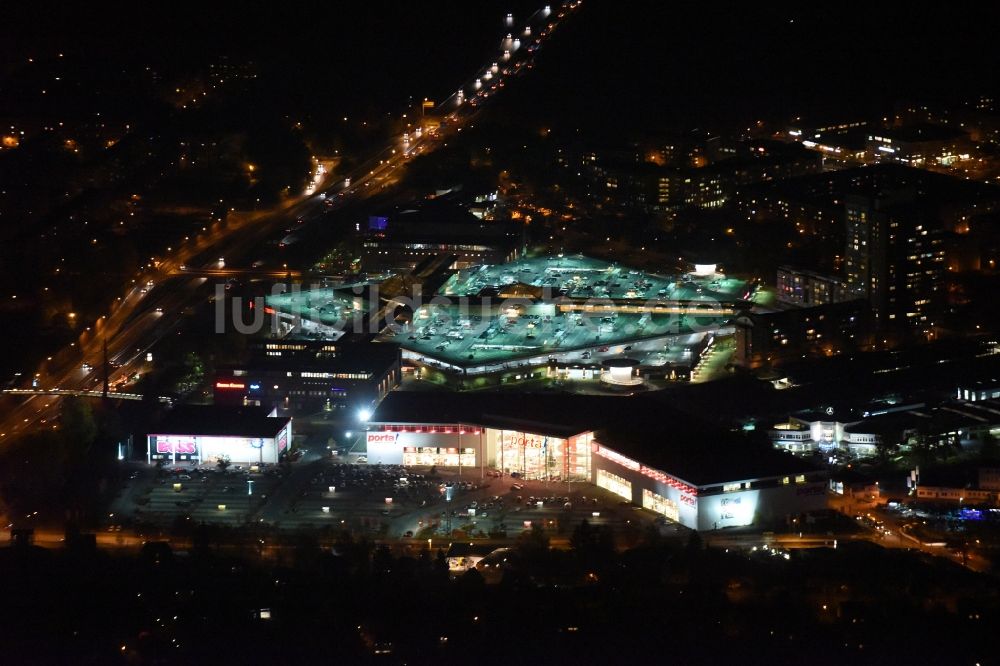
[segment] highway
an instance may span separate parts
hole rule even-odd
[[[8,395],[21,396],[27,396],[46,395],[63,397],[66,396],[89,397],[99,398],[103,397],[103,390],[84,390],[62,389],[53,388],[55,389],[7,389],[2,392]],[[124,392],[114,392],[115,399],[134,400],[141,400],[145,397],[141,394]],[[160,401],[168,403],[172,401],[168,396],[160,397]]]
[[[219,268],[186,268],[172,273],[173,276],[188,276],[222,278],[267,279],[277,280],[302,277],[302,271],[290,269],[259,269]]]
[[[147,353],[165,336],[176,330],[183,320],[185,312],[209,299],[212,285],[208,279],[256,274],[260,277],[281,279],[300,276],[300,271],[239,269],[270,239],[282,238],[290,220],[304,220],[304,225],[322,224],[327,213],[366,199],[396,183],[397,170],[415,156],[428,153],[473,123],[484,101],[502,89],[505,79],[529,70],[534,53],[563,17],[580,5],[579,0],[559,6],[555,13],[539,9],[518,36],[523,46],[511,52],[513,39],[504,38],[496,62],[487,63],[455,93],[434,109],[445,118],[438,131],[413,131],[392,139],[341,180],[310,185],[309,192],[286,201],[267,211],[233,213],[164,255],[125,286],[108,314],[83,330],[76,342],[50,357],[36,372],[32,387],[47,392],[26,397],[0,420],[0,444],[20,434],[56,426],[59,396],[50,391],[95,391],[102,383],[105,342],[111,367],[108,380],[114,385],[145,368]]]

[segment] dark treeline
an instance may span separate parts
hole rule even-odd
[[[0,550],[6,597],[1,619],[5,663],[111,663],[316,663],[323,661],[425,664],[538,662],[715,664],[737,659],[745,663],[800,663],[806,653],[811,663],[951,663],[980,662],[994,640],[985,629],[997,620],[998,603],[994,581],[939,561],[865,545],[774,555],[767,550],[749,554],[703,548],[697,537],[686,543],[664,539],[651,530],[638,546],[622,553],[614,551],[608,534],[582,523],[574,532],[569,550],[551,550],[541,531],[527,532],[497,571],[485,569],[450,578],[444,552],[418,548],[404,554],[344,535],[330,548],[302,535],[262,561],[248,544],[245,555],[220,554],[209,531],[197,530],[190,553],[173,553],[165,544],[148,543],[138,555],[114,555],[88,548],[86,538],[70,537],[66,550],[48,551],[25,546]],[[259,619],[261,608],[270,611],[270,619]]]

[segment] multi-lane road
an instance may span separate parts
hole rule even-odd
[[[255,272],[245,268],[268,240],[282,237],[289,220],[304,220],[305,225],[323,224],[329,212],[363,200],[394,185],[401,166],[415,156],[428,153],[474,122],[486,98],[500,92],[506,81],[528,70],[535,52],[560,21],[579,5],[577,1],[537,11],[515,36],[504,37],[495,61],[486,65],[461,86],[462,94],[456,92],[435,107],[435,115],[444,118],[439,128],[409,132],[393,138],[348,174],[341,174],[338,179],[309,187],[311,194],[294,198],[268,211],[235,213],[175,248],[127,284],[109,312],[85,330],[71,346],[55,354],[38,369],[32,384],[41,390],[92,391],[103,382],[104,344],[111,367],[109,382],[115,384],[141,370],[150,348],[180,325],[187,310],[211,297],[212,280]],[[9,410],[0,422],[0,445],[19,434],[55,426],[59,397],[55,395],[31,395]],[[279,279],[299,276],[299,272],[285,268],[260,271],[258,277]],[[513,48],[515,39],[521,42],[519,48]]]

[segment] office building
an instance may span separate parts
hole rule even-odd
[[[855,299],[843,302],[767,312],[749,312],[741,314],[735,321],[737,347],[733,357],[733,362],[746,367],[755,368],[806,355],[819,356],[830,356],[862,348],[868,343],[871,330],[870,308],[865,300]]]
[[[219,369],[215,375],[214,392],[216,405],[250,405],[279,410],[281,414],[307,414],[319,411],[350,410],[356,412],[371,411],[386,394],[401,382],[401,353],[398,346],[384,343],[348,343],[312,340],[268,339],[253,342],[245,363]]]
[[[479,206],[466,206],[450,201],[442,200],[422,203],[418,205],[371,216],[363,223],[357,224],[362,248],[361,257],[363,269],[370,273],[385,272],[407,272],[429,257],[445,254],[455,255],[453,268],[462,268],[485,263],[501,263],[515,259],[522,254],[524,244],[523,225],[516,223],[482,220],[471,209],[480,210]]]

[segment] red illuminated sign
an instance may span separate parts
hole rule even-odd
[[[677,479],[658,470],[642,465],[640,468],[641,473],[647,476],[676,489],[683,493],[691,495],[697,495],[697,489],[682,482]]]
[[[185,440],[156,437],[156,453],[161,454],[197,454],[197,443],[193,440]]]
[[[385,432],[433,433],[439,433],[480,434],[481,428],[458,426],[439,426],[417,425],[402,426],[392,425],[382,425],[381,430]]]
[[[517,447],[536,448],[540,449],[545,447],[547,438],[542,436],[524,433],[503,433],[501,439],[501,446],[508,448]]]
[[[639,471],[641,467],[639,463],[624,456],[617,452],[594,443],[593,452],[597,455],[616,463],[622,466],[635,471]]]
[[[367,444],[392,444],[396,443],[398,437],[398,433],[376,432],[371,432],[367,434]]]
[[[230,382],[220,381],[215,384],[216,389],[233,390],[241,390],[245,389],[245,384],[237,382]]]

